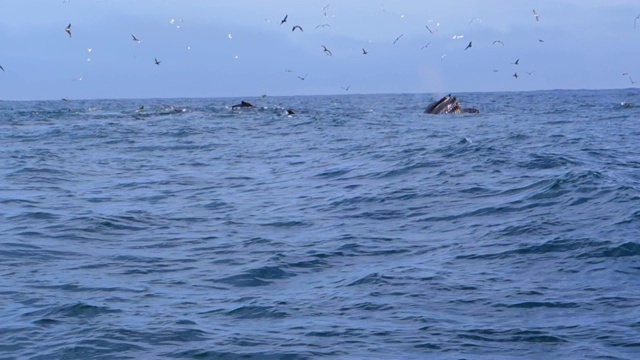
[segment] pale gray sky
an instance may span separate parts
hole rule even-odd
[[[344,93],[348,85],[350,93],[406,93],[559,89],[599,89],[636,87],[630,79],[640,78],[640,18],[636,29],[633,21],[640,12],[640,2],[636,0],[553,0],[531,1],[495,0],[461,0],[439,1],[417,0],[376,1],[360,0],[276,0],[272,1],[252,0],[216,1],[212,0],[4,0],[0,17],[0,37],[3,47],[0,57],[0,100],[123,98],[251,96],[262,95],[303,95]],[[291,31],[293,25],[301,25],[305,32]],[[332,51],[333,57],[324,54],[322,44]],[[70,22],[72,26],[72,38],[64,30]],[[288,21],[282,26],[279,22],[287,13]],[[534,18],[533,9],[539,14],[539,22]],[[161,61],[160,66],[154,65],[154,57]],[[438,32],[430,34],[425,25]],[[134,43],[131,34],[142,40]],[[499,39],[505,46],[491,43]],[[472,48],[464,50],[471,40]]]

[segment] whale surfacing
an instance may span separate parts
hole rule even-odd
[[[450,114],[473,113],[479,113],[479,110],[474,108],[462,108],[458,100],[450,94],[437,101],[430,104],[425,111],[425,113],[432,114]]]
[[[232,106],[231,109],[235,110],[243,108],[252,108],[255,106],[250,103],[245,101],[241,101],[241,103]]]

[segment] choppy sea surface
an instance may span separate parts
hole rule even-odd
[[[205,99],[0,102],[0,358],[5,359],[425,359],[639,359],[640,348],[640,90],[629,89],[602,91],[557,91],[455,94],[464,106],[479,108],[479,115],[426,115],[422,111],[439,96],[427,94]],[[231,110],[241,99],[254,103],[255,109]],[[297,113],[287,117],[287,107]]]

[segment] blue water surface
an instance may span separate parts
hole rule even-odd
[[[228,99],[115,100],[0,102],[0,358],[39,359],[316,359],[639,359],[640,353],[640,109],[640,90],[602,90],[456,94],[463,106],[479,108],[479,115],[424,115],[427,104],[444,94],[356,95]],[[251,101],[256,109],[231,110],[241,100]]]

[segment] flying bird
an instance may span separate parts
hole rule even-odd
[[[539,16],[535,9],[533,9],[533,16],[535,17],[536,21],[539,21]]]
[[[142,41],[135,36],[136,35],[131,34],[132,38],[133,41],[139,43]]]
[[[326,47],[327,46],[321,45],[323,48],[324,53],[329,56],[332,56],[332,52]]]
[[[368,53],[365,48],[362,48],[362,53],[363,55],[367,55]]]
[[[397,44],[396,43],[401,37],[403,37],[403,34],[399,35],[394,41],[393,44]]]
[[[424,49],[429,47],[430,43],[429,41],[428,43],[421,47],[423,48],[420,49]]]
[[[516,60],[516,61],[511,64],[518,65],[519,65],[519,59]]]
[[[346,88],[344,87],[341,88],[345,90],[345,91],[349,91],[350,87],[350,86],[349,84]]]
[[[303,31],[303,28],[302,27],[298,25],[294,25],[292,28],[292,32],[296,30],[296,29],[300,29],[298,30]]]
[[[1,69],[4,73],[5,70],[4,69],[0,64],[0,71]]]
[[[162,61],[161,61],[156,58],[154,58],[155,65],[160,65]]]
[[[71,28],[71,24],[67,24],[69,25],[65,28],[65,30],[68,34],[70,38],[72,37]]]
[[[504,46],[504,43],[503,42],[499,40],[494,40],[496,41],[493,41],[492,45],[497,44],[502,44],[500,45]]]
[[[285,16],[281,21],[280,25],[284,24],[287,20],[288,16],[288,14],[285,15]]]
[[[636,16],[634,20],[634,28],[636,28],[636,23],[639,18],[640,20],[640,14],[636,15]]]
[[[518,78],[518,74],[516,73],[515,72],[512,76],[517,79]]]
[[[528,75],[532,75],[535,71],[532,71],[528,72],[530,71],[525,71]]]
[[[427,25],[424,26],[428,29],[427,30],[432,34],[435,34],[437,31],[438,30],[434,31]]]
[[[463,50],[466,50],[472,47],[472,42],[470,41],[466,48]]]
[[[321,27],[331,27],[330,24],[322,24],[318,25],[314,28],[317,29]]]
[[[480,18],[474,17],[470,20],[469,25],[470,25],[476,20],[480,22],[482,22],[482,20]]]
[[[304,81],[306,78],[308,74],[305,74],[305,75],[301,77],[302,76],[297,76],[299,79]]]

